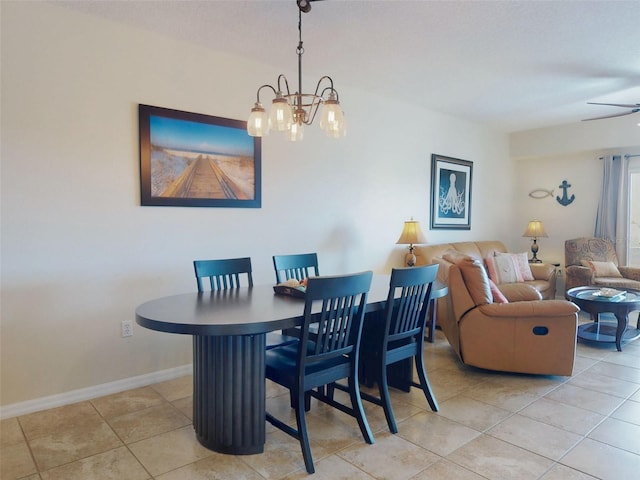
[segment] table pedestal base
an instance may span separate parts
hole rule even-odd
[[[603,343],[616,343],[617,349],[621,352],[621,347],[619,344],[633,340],[640,337],[640,329],[634,328],[628,326],[621,336],[618,342],[616,338],[616,334],[618,326],[614,324],[608,324],[600,320],[601,321],[579,325],[578,330],[577,337],[584,340]]]
[[[242,336],[194,336],[193,345],[194,390],[193,399],[193,423],[198,441],[204,446],[217,452],[237,455],[263,453],[265,437],[265,334]]]

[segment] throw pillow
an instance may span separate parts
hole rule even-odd
[[[499,289],[495,283],[490,279],[489,280],[489,284],[490,288],[493,298],[493,302],[496,303],[509,303],[507,298],[505,296]]]
[[[613,262],[593,261],[583,261],[582,263],[589,267],[595,277],[612,277],[623,278],[617,267]]]
[[[504,256],[511,258],[516,268],[518,274],[518,278],[523,278],[519,281],[533,281],[534,279],[528,260],[528,257],[526,252],[515,254],[509,253],[505,253],[497,252],[495,255],[499,257]]]
[[[490,279],[497,285],[505,283],[514,283],[522,281],[522,276],[518,277],[518,272],[512,260],[507,257],[492,256],[485,259],[485,261]]]
[[[476,305],[480,305],[492,303],[492,295],[489,284],[489,279],[484,267],[480,261],[471,257],[467,257],[457,263],[468,291]]]

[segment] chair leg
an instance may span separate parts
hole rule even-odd
[[[390,432],[394,434],[398,433],[398,430],[390,400],[386,368],[383,366],[378,376],[378,386],[381,403]]]
[[[374,444],[374,438],[364,412],[364,410],[360,394],[358,379],[356,375],[356,378],[348,378],[348,388],[351,400],[352,410],[356,418],[364,439],[369,444]]]
[[[304,409],[306,412],[310,411],[311,399],[311,395],[307,392],[304,397]],[[291,389],[290,394],[290,407],[295,409],[297,400],[295,393]]]
[[[326,385],[326,395],[329,399],[334,400],[334,397],[336,385],[334,381],[333,383]]]
[[[305,409],[300,407],[300,405],[305,405],[307,397],[306,392],[299,392],[297,399],[297,406],[295,410],[299,441],[301,448],[306,469],[309,474],[313,474],[315,471],[310,446],[306,424]]]
[[[416,368],[420,382],[420,386],[432,411],[437,412],[439,409],[438,405],[427,378],[424,363],[424,359],[422,354],[415,355]]]

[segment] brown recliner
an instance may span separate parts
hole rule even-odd
[[[487,274],[481,262],[471,257],[464,257],[453,263],[443,259],[436,260],[440,267],[447,269],[451,314],[439,322],[448,340],[462,361],[468,365],[492,370],[545,375],[572,375],[576,346],[577,321],[579,308],[567,300],[542,300],[539,292],[529,285],[520,284],[503,293],[509,299],[509,303],[494,303]]]
[[[620,266],[614,246],[610,240],[593,237],[582,237],[565,241],[565,270],[566,278],[565,289],[568,290],[572,287],[593,285],[621,289],[627,288],[640,289],[640,267]],[[600,274],[597,269],[591,269],[589,262],[600,262],[601,266],[610,272]],[[611,264],[616,267],[606,269],[606,264]]]

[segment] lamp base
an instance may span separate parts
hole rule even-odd
[[[405,255],[405,265],[409,267],[411,267],[415,266],[417,260],[415,255],[414,252],[414,248],[413,244],[410,244],[408,248],[409,252]]]
[[[411,252],[410,252],[406,254],[405,258],[405,262],[406,266],[411,267],[415,266],[417,260],[415,254],[414,254]]]
[[[537,244],[536,238],[534,238],[533,241],[531,248],[532,253],[532,257],[529,261],[529,263],[542,263],[542,261],[537,258],[537,253],[539,249],[538,245]]]

